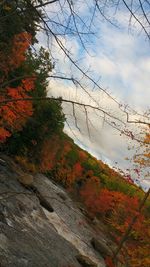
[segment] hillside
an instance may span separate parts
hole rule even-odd
[[[93,222],[89,220],[83,208],[79,207],[69,196],[65,190],[50,180],[45,176],[41,174],[36,174],[32,175],[22,170],[11,158],[1,155],[0,160],[0,224],[1,228],[0,237],[0,267],[23,267],[27,266],[32,267],[36,266],[47,267],[78,267],[83,266],[88,267],[104,267],[105,265],[103,257],[108,254],[111,254],[111,249],[112,243],[109,237],[100,229],[94,226]],[[91,243],[92,240],[100,241],[98,252],[94,248]],[[106,228],[102,225],[103,229]]]
[[[133,217],[137,214],[138,207],[144,196],[144,192],[129,180],[126,179],[107,165],[91,156],[88,152],[84,151],[75,144],[72,139],[63,133],[56,135],[45,141],[38,159],[32,158],[26,158],[20,155],[15,156],[16,162],[18,162],[24,171],[29,171],[32,173],[41,172],[47,176],[52,181],[62,186],[68,193],[72,199],[74,204],[83,209],[84,213],[92,225],[93,232],[94,231],[100,230],[100,235],[109,236],[109,241],[114,243],[113,247],[116,248],[119,241],[124,234]],[[150,199],[148,199],[144,209],[138,218],[126,242],[124,247],[121,251],[119,258],[120,263],[127,264],[131,266],[147,267],[150,259],[148,252],[150,247],[149,242],[150,237],[148,228],[150,215]],[[67,232],[66,227],[64,227],[64,231]],[[85,232],[85,238],[89,238],[88,237]],[[46,191],[47,185],[43,185],[44,186]],[[65,212],[60,215],[65,216]],[[41,180],[41,184],[43,180],[41,175]],[[104,260],[108,260],[106,256]],[[82,219],[81,221],[81,228],[82,226]],[[129,256],[126,258],[126,254]]]
[[[77,146],[63,131],[65,123],[73,130],[75,126],[79,131],[80,112],[84,113],[84,123],[88,132],[94,118],[92,114],[98,115],[97,122],[99,118],[130,140],[132,150],[135,140],[140,145],[134,156],[134,161],[140,170],[149,167],[150,155],[149,151],[150,137],[149,111],[145,111],[143,122],[141,115],[133,111],[126,105],[118,104],[119,112],[123,111],[123,116],[116,115],[117,111],[113,111],[114,103],[118,105],[116,100],[103,90],[104,95],[111,99],[110,110],[99,106],[94,88],[102,89],[96,81],[87,76],[88,72],[78,66],[78,61],[73,61],[71,53],[62,38],[67,34],[80,37],[76,24],[73,9],[76,2],[80,5],[80,1],[62,1],[28,0],[7,1],[0,1],[0,153],[0,267],[99,267],[150,267],[150,198],[139,188],[132,181],[131,177],[125,177]],[[73,94],[78,91],[83,91],[88,98],[86,103],[77,100],[58,97],[51,97],[50,86],[51,81],[60,81],[64,82],[62,87],[59,83],[51,89],[62,92],[74,89]],[[69,78],[66,70],[65,59],[61,67],[55,66],[61,57],[61,52],[70,63]],[[52,4],[56,8],[58,3],[60,9],[53,21],[54,12],[47,16],[47,8],[51,8]],[[133,123],[137,125],[134,132],[127,127],[128,115],[133,115]],[[52,52],[51,47],[59,48],[60,53]],[[43,32],[45,33],[46,43],[40,38]],[[70,105],[67,111],[62,103]],[[65,11],[66,4],[70,17]],[[98,5],[98,1],[93,1],[94,5]],[[61,17],[63,9],[65,17]],[[125,116],[127,121],[123,121]]]

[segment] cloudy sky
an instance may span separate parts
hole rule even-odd
[[[109,9],[107,16],[115,25],[114,26],[103,18],[97,15],[91,26],[91,32],[97,32],[93,35],[83,36],[84,48],[79,36],[67,35],[69,37],[59,36],[61,42],[68,50],[73,60],[91,77],[114,98],[120,103],[128,105],[133,109],[141,113],[149,109],[150,99],[150,85],[149,81],[150,73],[150,44],[146,37],[137,23],[133,19],[129,25],[129,15],[125,7],[121,6],[115,14],[113,9]],[[89,108],[87,110],[76,105],[74,111],[71,104],[63,104],[64,111],[66,115],[67,122],[64,131],[68,134],[83,148],[87,150],[97,158],[103,160],[111,166],[116,166],[124,170],[133,167],[130,162],[124,159],[132,156],[133,152],[130,148],[136,143],[122,135],[116,129],[109,125],[118,125],[118,121],[113,118],[118,118],[125,121],[125,114],[121,111],[117,104],[102,91],[96,87],[93,88],[92,83],[87,79],[73,66],[60,48],[56,43],[52,43],[51,49],[55,64],[54,74],[62,76],[73,77],[80,80],[86,92],[79,85],[77,88],[70,82],[59,80],[50,80],[48,88],[48,94],[57,97],[62,95],[63,98],[98,106],[113,116],[111,117],[106,116],[107,124],[104,120],[104,114]],[[77,1],[81,5],[75,7],[81,17],[89,24],[89,17],[91,17],[93,10],[88,5],[84,5],[82,1]],[[47,14],[57,19],[56,16],[60,10],[60,6],[54,6],[47,9]],[[79,21],[77,21],[78,30],[84,32],[86,27]],[[46,46],[46,36],[40,35],[40,43]],[[147,186],[149,182],[146,179],[141,181],[142,186]],[[138,131],[133,124],[129,129],[134,132]],[[73,22],[70,22],[69,27],[71,27]],[[119,123],[119,127],[125,127],[122,125]],[[89,92],[92,97],[89,97]]]

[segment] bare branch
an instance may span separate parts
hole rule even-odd
[[[52,4],[59,1],[60,0],[52,0],[47,2],[34,6],[36,8],[40,8],[46,6],[50,4]]]
[[[147,16],[143,7],[143,5],[141,1],[142,0],[139,0],[140,6],[143,13],[144,17],[150,26],[150,22]]]
[[[80,141],[77,136],[72,129],[70,125],[66,119],[66,125],[67,123],[69,130],[70,128],[70,131],[76,139],[77,140],[80,142]]]
[[[88,119],[88,115],[87,110],[85,104],[84,107],[86,119],[86,123],[89,137],[90,139],[90,131]]]
[[[34,101],[50,100],[60,101],[61,103],[61,101],[65,103],[70,103],[74,105],[75,105],[75,104],[79,106],[86,107],[86,108],[88,107],[99,111],[106,114],[104,115],[108,115],[107,116],[119,121],[120,123],[125,124],[123,121],[107,112],[106,110],[105,112],[102,108],[91,105],[90,104],[82,103],[75,101],[62,98],[48,97],[33,97],[35,98],[29,97],[25,97],[27,98],[19,98],[13,99],[15,98],[11,99],[13,98],[9,99],[6,99],[0,100],[0,104],[3,105],[4,105],[11,102],[26,101],[31,101],[36,100]]]
[[[48,31],[49,31],[54,38],[54,39],[60,48],[63,52],[64,54],[77,69],[78,70],[79,70],[81,74],[83,74],[85,78],[86,78],[94,84],[97,88],[103,92],[111,99],[120,106],[120,103],[114,98],[103,88],[96,83],[94,79],[90,77],[87,73],[85,73],[81,67],[73,60],[66,48],[61,41],[57,36],[52,30],[47,23],[43,18],[37,9],[30,3],[28,2],[30,1],[26,0],[30,5],[33,9],[35,9],[38,15]],[[98,104],[96,100],[94,100],[96,104]],[[87,94],[87,91],[86,92]]]
[[[75,122],[76,127],[80,132],[80,128],[78,127],[76,114],[75,111],[75,105],[76,104],[72,103],[73,110],[73,114]]]
[[[106,16],[104,13],[104,11],[103,13],[99,5],[98,0],[95,0],[95,5],[102,17],[105,17],[103,18],[107,21],[113,26],[118,28],[116,24],[115,24],[107,17]]]
[[[147,31],[145,27],[135,14],[131,9],[125,0],[122,0],[124,4],[132,16],[132,18],[133,16],[135,20],[136,20],[143,30],[150,41],[150,35],[148,31]]]

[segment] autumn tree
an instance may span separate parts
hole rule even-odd
[[[30,98],[30,93],[35,87],[35,77],[29,72],[28,67],[24,68],[24,63],[26,60],[28,48],[36,41],[35,36],[37,29],[35,24],[39,22],[39,18],[38,17],[33,10],[29,10],[29,6],[22,1],[1,1],[0,4],[0,82],[1,92],[0,99],[1,103],[0,110],[0,142],[3,142],[14,132],[22,129],[26,122],[28,117],[32,115],[33,111],[32,101],[23,101],[22,99],[26,98],[26,97]],[[20,102],[16,102],[10,101],[19,98]],[[5,99],[9,99],[9,103],[4,102]]]
[[[1,103],[0,108],[0,142],[2,143],[13,134],[13,138],[5,146],[8,150],[12,152],[16,151],[15,142],[18,144],[18,150],[32,146],[35,151],[35,147],[40,150],[40,144],[43,140],[47,136],[58,130],[63,128],[64,115],[62,114],[61,107],[61,101],[58,102],[54,101],[39,102],[32,100],[36,98],[46,98],[47,94],[46,88],[48,83],[47,80],[49,73],[53,70],[53,65],[50,59],[49,52],[41,47],[38,52],[33,49],[33,45],[37,42],[36,38],[36,34],[38,30],[39,17],[35,11],[31,9],[29,3],[22,1],[5,1],[0,4],[0,16],[2,23],[0,26],[0,34],[1,38],[0,45],[0,76],[1,94],[0,99]],[[42,1],[36,1],[38,5]],[[23,129],[24,133],[21,131]]]
[[[28,0],[23,1],[4,1],[1,5],[1,12],[0,17],[3,22],[2,25],[2,32],[6,33],[4,25],[6,25],[10,22],[8,26],[10,27],[9,33],[12,35],[17,21],[18,26],[17,30],[23,29],[32,35],[32,43],[35,43],[36,33],[39,29],[47,36],[47,44],[50,51],[52,53],[51,49],[56,46],[61,50],[65,57],[67,57],[72,66],[73,72],[69,78],[61,69],[61,74],[51,75],[51,79],[61,79],[70,82],[72,86],[78,87],[93,101],[93,105],[87,105],[87,103],[81,103],[74,101],[62,99],[64,101],[72,104],[72,110],[76,127],[78,128],[76,113],[80,107],[84,109],[86,123],[88,132],[89,132],[89,123],[88,112],[92,109],[98,111],[99,117],[103,119],[103,121],[128,137],[136,139],[135,134],[125,126],[125,122],[130,123],[133,121],[129,117],[134,114],[131,109],[120,103],[112,96],[93,78],[79,65],[77,60],[72,55],[65,45],[61,38],[65,39],[69,36],[75,36],[84,49],[86,50],[87,37],[92,35],[95,30],[94,23],[97,18],[104,19],[111,24],[115,24],[115,21],[112,14],[119,9],[126,10],[129,17],[130,26],[136,23],[149,39],[149,20],[148,15],[149,5],[140,1],[135,0],[128,3],[123,0],[116,3],[116,1],[91,1],[89,6],[88,1],[78,2],[58,0],[51,1],[41,0],[32,1]],[[120,120],[119,116],[115,116],[99,105],[97,101],[87,89],[87,80],[90,88],[96,88],[106,96],[114,103],[118,105],[118,107],[125,117],[125,120]],[[85,17],[80,11],[79,5],[81,5],[88,11]],[[50,11],[55,7],[57,11],[57,16],[53,16],[53,12]],[[78,73],[84,78],[82,79],[75,74]],[[140,117],[132,123],[140,121]],[[46,12],[49,8],[50,12]]]
[[[61,105],[61,101],[55,101],[51,100],[45,101],[40,101],[40,98],[46,98],[47,92],[47,78],[53,67],[48,51],[41,47],[38,53],[30,50],[28,52],[26,55],[26,59],[22,67],[22,71],[28,76],[33,77],[34,83],[34,90],[30,91],[30,95],[23,95],[23,99],[29,97],[29,101],[23,101],[27,104],[29,103],[32,107],[33,111],[31,115],[23,126],[24,126],[22,131],[16,131],[10,139],[5,144],[5,148],[11,153],[20,154],[30,158],[33,154],[34,161],[38,161],[40,157],[39,153],[41,152],[42,147],[44,140],[46,140],[55,133],[62,131],[64,124],[64,116],[62,112]],[[22,104],[21,101],[17,102],[12,102],[7,105],[16,105],[16,110],[19,110],[19,106]],[[20,117],[22,120],[25,116],[23,116],[23,110],[20,109]],[[22,82],[26,81],[31,80],[31,78],[25,78]],[[26,111],[29,112],[30,109],[26,107]],[[15,88],[17,95],[18,91],[18,88]],[[36,101],[36,98],[39,98],[39,101]],[[15,94],[12,98],[15,99]],[[18,98],[22,97],[18,95]]]
[[[77,36],[78,40],[84,49],[86,48],[83,36],[87,36],[92,33],[95,18],[99,15],[110,23],[113,23],[109,10],[116,10],[123,7],[128,11],[130,25],[136,23],[145,34],[148,39],[150,39],[149,30],[149,10],[150,6],[148,1],[117,1],[91,1],[90,6],[91,14],[89,11],[87,16],[82,19],[78,1],[74,2],[69,0],[65,1],[46,1],[38,0],[34,1],[26,0],[24,1],[21,0],[17,1],[2,1],[0,4],[0,18],[1,22],[0,27],[1,40],[0,47],[0,52],[1,66],[0,64],[1,77],[0,84],[2,89],[2,93],[0,101],[1,105],[0,109],[1,113],[0,122],[0,139],[2,143],[12,132],[20,130],[24,125],[28,118],[33,112],[32,108],[34,103],[34,109],[37,112],[35,118],[39,117],[42,122],[40,115],[43,111],[44,118],[49,116],[49,104],[43,105],[30,102],[31,96],[33,101],[42,99],[46,100],[50,100],[40,85],[39,91],[32,95],[31,90],[34,89],[37,78],[38,71],[33,71],[32,76],[28,66],[28,71],[25,70],[27,65],[23,64],[26,60],[26,51],[28,47],[36,42],[36,32],[40,29],[46,34],[49,51],[53,45],[57,45],[64,55],[70,61],[73,71],[73,75],[67,76],[62,72],[57,75],[49,75],[54,79],[61,79],[71,83],[75,88],[79,88],[93,101],[94,105],[65,99],[63,101],[72,105],[72,111],[75,125],[79,130],[77,118],[77,108],[83,108],[88,132],[90,137],[88,112],[92,109],[98,112],[100,118],[106,123],[131,139],[136,141],[141,145],[142,139],[137,138],[136,131],[130,129],[129,125],[142,125],[149,124],[149,114],[144,113],[142,117],[127,106],[120,103],[112,96],[81,67],[76,59],[75,60],[65,45],[61,37],[67,37],[68,35]],[[124,119],[120,119],[120,114],[116,116],[102,107],[87,89],[87,84],[91,88],[97,88],[114,103],[116,104]],[[143,158],[139,159],[140,154],[136,156],[136,162],[140,160],[140,164],[144,165],[148,164],[149,154],[149,141],[144,142],[148,145],[142,154]],[[33,132],[29,134],[34,145],[41,139],[40,134],[37,130],[37,137],[35,131],[42,125],[36,121]],[[48,15],[47,10],[48,5],[51,9],[53,4],[58,8],[57,16],[55,17]],[[62,128],[62,121],[58,119],[62,117],[60,105],[55,105],[53,101],[53,107],[56,112],[59,123]],[[49,122],[46,120],[41,132],[47,135],[47,126],[49,129]],[[128,235],[137,217],[135,216],[127,231]],[[117,255],[125,239],[122,240],[115,256]],[[75,75],[77,72],[81,74],[82,80]],[[149,139],[149,132],[144,140]],[[96,175],[98,170],[93,166]],[[62,99],[54,99],[61,103]],[[133,121],[131,115],[136,115]],[[145,197],[142,203],[145,203],[147,197]],[[89,3],[84,1],[87,8]],[[108,198],[108,195],[103,192],[104,196]],[[141,204],[138,211],[140,212],[142,208]],[[22,77],[27,75],[30,73],[29,77]]]
[[[137,169],[139,168],[139,172],[140,170],[140,169],[144,168],[148,168],[150,165],[150,152],[149,148],[150,142],[150,124],[148,124],[146,125],[148,126],[143,129],[141,129],[143,137],[143,141],[140,145],[140,146],[137,147],[136,150],[133,160],[136,165]],[[149,171],[146,175],[147,176],[149,176],[150,175]]]
[[[10,86],[3,87],[1,97],[1,101],[6,98],[13,99],[19,98],[23,100],[18,103],[12,102],[6,104],[4,103],[0,108],[1,119],[0,120],[0,141],[3,142],[16,130],[21,130],[26,121],[28,117],[32,115],[33,111],[32,104],[30,101],[23,101],[24,98],[29,97],[29,92],[34,89],[34,82],[35,78],[33,77],[26,78],[22,79],[19,84],[14,84]],[[12,41],[12,47],[9,54],[6,54],[6,52],[1,51],[0,59],[1,59],[0,67],[1,77],[1,83],[5,83],[12,73],[19,70],[22,66],[22,65],[25,60],[26,56],[26,52],[29,47],[31,42],[31,37],[29,33],[24,32],[19,34],[15,35]]]
[[[143,141],[140,145],[136,151],[136,153],[134,156],[133,160],[136,165],[136,169],[135,169],[138,174],[144,176],[144,178],[149,178],[149,163],[150,156],[149,152],[150,136],[149,130],[150,128],[150,124],[148,123],[147,123],[145,128],[145,132],[142,131]],[[139,224],[141,218],[143,217],[143,219],[142,223],[144,223],[143,210],[145,206],[146,202],[149,198],[150,194],[150,187],[149,187],[143,198],[136,208],[136,213],[131,213],[131,219],[129,224],[128,222],[128,226],[125,231],[120,240],[117,248],[114,254],[114,261],[116,261],[118,256],[124,245],[128,240],[130,235],[135,227],[136,227],[136,224]],[[143,266],[148,263],[149,265],[150,259],[144,252],[148,253],[146,247],[144,251],[143,249],[143,254],[145,257],[145,262],[143,259],[144,264]],[[141,230],[140,232],[142,233],[143,229],[139,229]],[[142,172],[143,168],[145,170]],[[149,236],[148,232],[147,235]]]
[[[10,0],[6,0],[4,1],[0,1],[0,21],[1,21],[0,25],[1,47],[3,47],[3,49],[7,51],[8,45],[10,41],[10,39],[14,37],[14,35],[19,34],[22,32],[26,32],[30,34],[31,37],[32,35],[32,44],[36,42],[37,42],[36,35],[39,27],[38,26],[39,21],[40,23],[40,19],[35,10],[31,9],[29,2],[31,1],[16,0],[8,1]],[[33,1],[38,3],[36,4],[39,4],[42,2],[37,0],[38,1]]]

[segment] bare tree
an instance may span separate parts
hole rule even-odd
[[[91,99],[92,103],[91,107],[85,103],[79,103],[79,105],[74,100],[73,109],[74,116],[77,106],[85,106],[84,107],[86,122],[88,122],[86,109],[93,108],[100,111],[99,115],[104,118],[102,119],[107,123],[132,139],[136,139],[131,130],[127,128],[126,124],[149,124],[149,116],[145,114],[140,114],[136,111],[133,110],[128,106],[121,103],[96,81],[94,77],[79,64],[77,59],[73,56],[64,43],[62,39],[67,39],[70,35],[77,39],[84,50],[88,53],[88,49],[85,44],[90,41],[88,36],[95,34],[97,30],[96,27],[95,22],[105,20],[115,26],[113,27],[119,27],[119,21],[116,20],[115,17],[119,9],[126,11],[129,17],[129,28],[137,24],[144,33],[147,39],[150,39],[149,31],[150,27],[149,18],[150,5],[149,1],[132,0],[128,1],[123,0],[119,1],[111,0],[103,0],[101,1],[97,0],[87,1],[57,0],[46,1],[33,0],[35,1],[25,0],[23,5],[26,5],[26,9],[32,10],[39,18],[40,23],[36,27],[45,34],[47,38],[47,46],[53,58],[53,47],[57,46],[68,60],[73,67],[73,73],[69,76],[62,72],[55,75],[50,75],[50,79],[60,79],[70,81],[75,88],[79,88]],[[101,92],[114,103],[115,103],[123,115],[123,120],[118,116],[114,116],[113,112],[109,111],[102,107],[92,94],[92,88],[99,90]],[[22,1],[15,0],[15,7],[10,14],[10,17],[15,12],[20,12],[20,14],[24,12]],[[4,87],[10,83],[21,79],[23,77],[15,77],[13,80],[4,82],[0,87]],[[82,12],[82,8],[87,10],[86,15]],[[1,5],[10,2],[8,1],[3,1]],[[5,17],[1,16],[0,20],[5,20]],[[137,119],[130,119],[134,116]],[[61,99],[66,103],[66,100]],[[75,75],[76,71],[78,75]]]
[[[119,21],[116,20],[117,14],[120,9],[126,12],[128,17],[128,27],[131,32],[136,26],[139,32],[143,32],[146,39],[150,42],[150,20],[149,16],[150,12],[150,2],[147,0],[142,1],[140,0],[99,0],[85,1],[80,0],[76,1],[72,0],[53,0],[49,1],[31,0],[27,0],[23,1],[15,0],[15,8],[10,13],[10,17],[16,12],[21,13],[25,11],[22,7],[22,2],[26,3],[29,10],[33,10],[36,15],[39,19],[40,23],[36,25],[37,29],[45,34],[47,41],[47,46],[53,58],[53,52],[52,48],[57,46],[70,63],[74,72],[69,76],[64,73],[57,73],[48,77],[51,79],[60,79],[71,83],[75,88],[79,88],[88,96],[92,103],[81,102],[68,99],[61,99],[53,97],[39,98],[35,100],[40,101],[52,99],[56,101],[60,101],[71,104],[72,108],[72,112],[74,119],[75,126],[80,130],[78,124],[77,110],[81,107],[84,112],[87,129],[90,137],[90,120],[88,115],[88,111],[95,110],[96,115],[103,119],[103,121],[131,139],[142,143],[143,139],[136,136],[136,126],[133,131],[132,125],[150,125],[149,113],[141,114],[116,100],[105,88],[90,75],[90,71],[84,69],[83,67],[68,49],[63,41],[69,37],[77,38],[78,41],[84,50],[88,53],[88,45],[86,45],[90,40],[90,36],[96,34],[96,24],[99,18],[100,22],[104,20],[111,24],[115,27],[119,27]],[[92,91],[95,88],[104,94],[110,101],[116,105],[120,113],[116,115],[112,112],[100,105],[99,101],[93,96]],[[133,218],[133,219],[120,243],[118,248],[113,256],[116,258],[128,236],[137,218],[137,216]],[[1,89],[15,81],[22,79],[24,77],[16,77],[11,80],[1,83]],[[12,101],[22,101],[22,99],[2,99],[0,102],[1,106]],[[149,190],[138,209],[139,214],[150,192]],[[0,23],[7,18],[4,16],[0,16]],[[10,1],[0,1],[0,6],[9,2]],[[87,10],[86,15],[81,12],[83,8]],[[30,97],[23,100],[32,100]],[[92,90],[88,90],[89,87]]]

